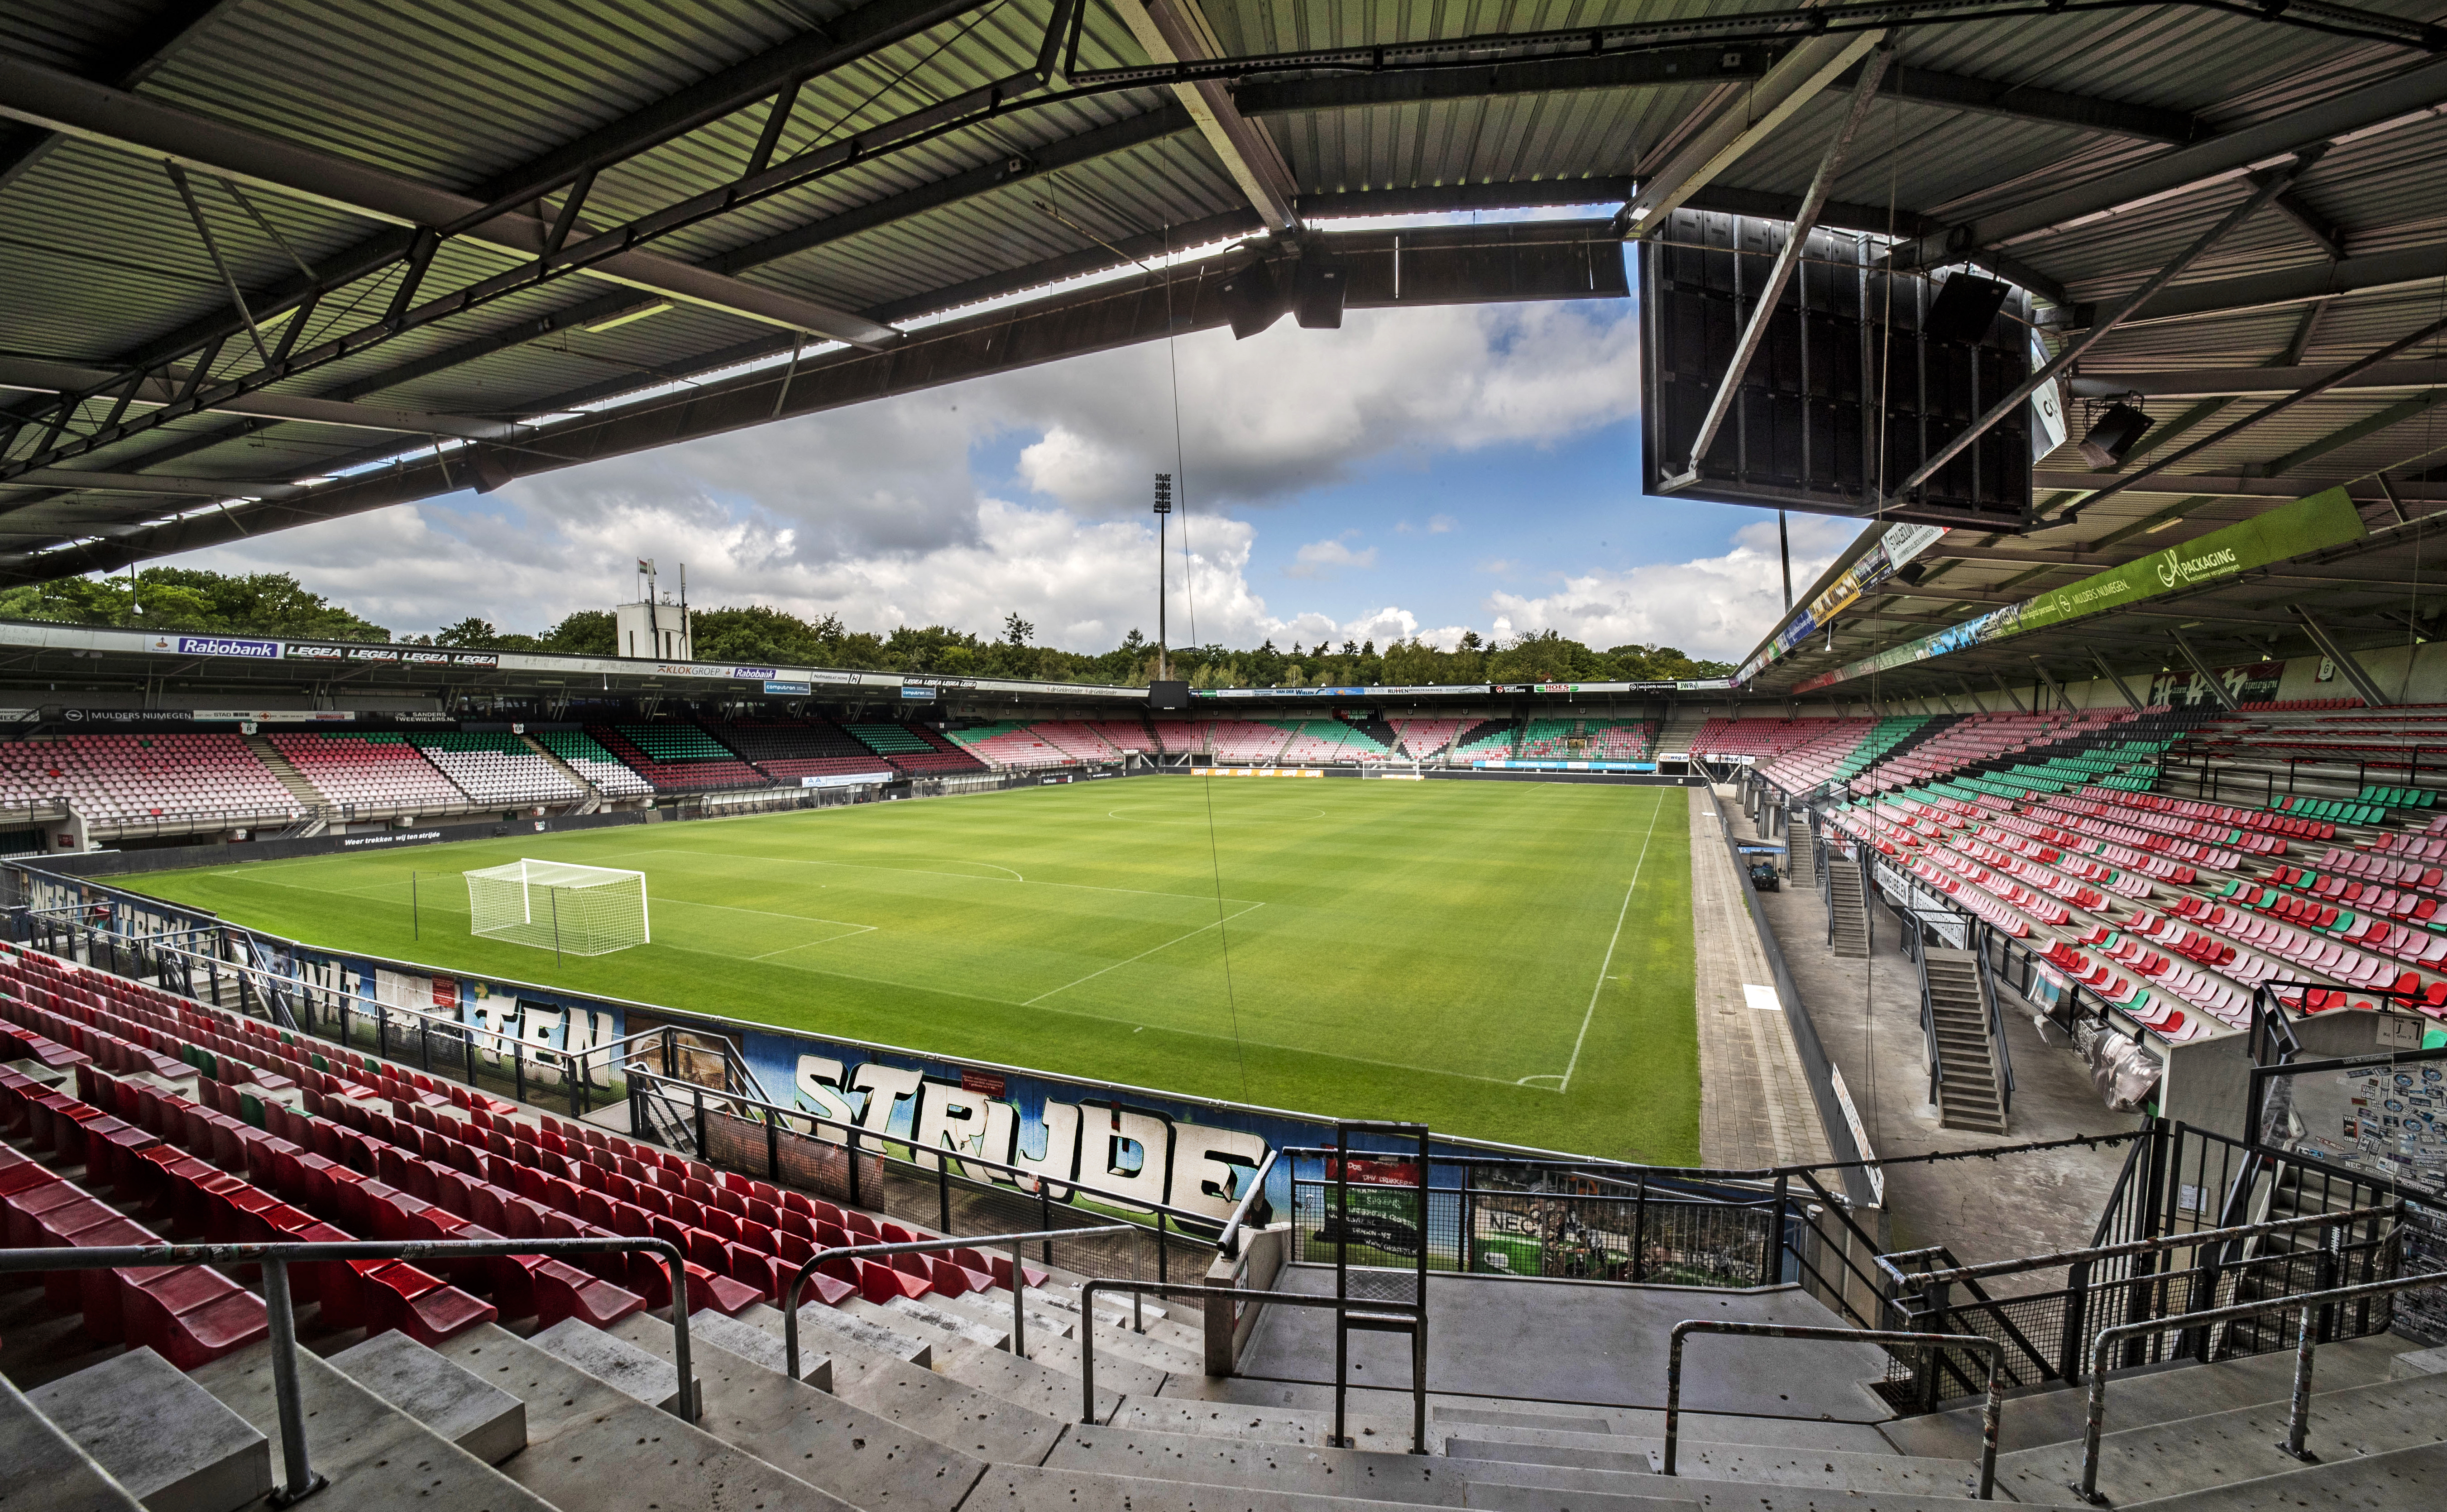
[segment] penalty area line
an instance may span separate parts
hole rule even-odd
[[[1161,952],[1207,931],[1216,929],[1262,906],[1263,902],[1253,902],[1246,907],[1224,918],[1211,921],[1126,959],[1117,961],[1071,982],[1043,992],[1020,1005],[1024,1007],[1033,1006],[1046,998],[1068,991],[1112,971]]]
[[[1663,804],[1662,792],[1676,789],[1659,788],[1660,797],[1652,807],[1652,814],[1623,900],[1574,1045],[1572,1055],[1555,1088],[1559,1094],[1567,1091],[1610,967],[1612,955],[1619,942],[1621,929],[1627,916],[1628,903],[1637,887],[1658,815]],[[1546,1078],[1524,1078],[1521,1085]]]

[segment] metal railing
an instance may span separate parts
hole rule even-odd
[[[1280,1149],[1270,1149],[1241,1198],[1216,1242],[1217,1254],[1226,1259],[1240,1257],[1242,1233],[1281,1153]]]
[[[1660,1474],[1676,1476],[1682,1361],[1686,1335],[1698,1333],[1785,1338],[1877,1345],[1932,1352],[1951,1348],[1985,1355],[1989,1365],[1982,1417],[1982,1444],[1978,1490],[1979,1499],[1992,1501],[2003,1389],[2002,1351],[1995,1341],[1980,1335],[1934,1333],[1894,1330],[1869,1330],[1705,1319],[1677,1322],[1670,1334],[1667,1402]]]
[[[2215,1228],[2186,1231],[1971,1265],[1959,1264],[1944,1246],[1880,1256],[1875,1262],[1889,1283],[1894,1318],[1933,1330],[1955,1330],[1990,1338],[2005,1350],[2009,1384],[2027,1387],[2055,1379],[2077,1384],[2095,1338],[2121,1327],[2129,1339],[2158,1335],[2123,1363],[2135,1366],[2166,1358],[2208,1359],[2217,1345],[2209,1331],[2220,1297],[2247,1285],[2274,1285],[2292,1295],[2293,1270],[2307,1257],[2322,1282],[2360,1262],[2365,1273],[2395,1257],[2393,1238],[2406,1204],[2391,1202]],[[1970,1384],[1959,1364],[1939,1351],[1922,1357],[1906,1395],[1924,1411],[1946,1395],[1944,1379]],[[2233,1246],[2312,1229],[2331,1231],[2331,1240],[2307,1253],[2285,1248],[2248,1262],[2223,1258]],[[2063,1287],[2002,1298],[1991,1297],[1980,1285],[1983,1279],[2064,1267]],[[2349,1245],[2337,1237],[2385,1222],[2390,1232]],[[2160,1269],[2158,1259],[2190,1251],[2193,1263]]]
[[[668,1271],[672,1298],[673,1357],[681,1389],[673,1414],[693,1425],[699,1416],[690,1351],[687,1260],[679,1247],[669,1239],[611,1236],[594,1238],[465,1240],[367,1240],[224,1244],[183,1244],[0,1250],[0,1274],[71,1270],[144,1268],[198,1264],[261,1264],[271,1339],[275,1392],[286,1482],[273,1493],[273,1504],[286,1507],[329,1484],[311,1467],[296,1362],[295,1320],[288,1275],[290,1264],[370,1259],[446,1259],[532,1255],[548,1256],[643,1251],[660,1256]]]
[[[1092,1296],[1100,1292],[1128,1292],[1137,1295],[1152,1293],[1167,1299],[1175,1295],[1230,1299],[1336,1312],[1338,1325],[1348,1318],[1359,1316],[1377,1328],[1410,1332],[1413,1340],[1413,1438],[1412,1454],[1427,1454],[1426,1418],[1427,1395],[1424,1331],[1413,1326],[1420,1320],[1411,1314],[1383,1312],[1383,1303],[1299,1293],[1250,1290],[1205,1284],[1192,1285],[1099,1278],[1087,1281],[1080,1289],[1083,1317],[1092,1319]],[[1081,1332],[1082,1424],[1095,1426],[1093,1329],[1083,1326]],[[1337,1380],[1333,1446],[1349,1448],[1343,1382]]]
[[[949,1252],[954,1250],[1011,1247],[1013,1265],[1011,1285],[1014,1316],[1011,1353],[1026,1358],[1024,1296],[1026,1284],[1022,1245],[1028,1242],[1091,1233],[1115,1232],[1129,1226],[1117,1224],[1096,1229],[1037,1232],[961,1238],[941,1238],[919,1241],[835,1247],[818,1250],[797,1269],[784,1294],[786,1364],[791,1380],[801,1380],[799,1338],[799,1295],[807,1279],[829,1260],[852,1260],[867,1257]]]
[[[2286,1436],[2279,1449],[2295,1459],[2308,1461],[2311,1457],[2305,1449],[2313,1355],[2321,1331],[2316,1322],[2318,1315],[2340,1305],[2447,1283],[2447,1274],[2433,1273],[2354,1284],[2312,1293],[2230,1305],[2198,1314],[2193,1321],[2205,1324],[2242,1320],[2292,1310],[2300,1313]],[[2112,1327],[2101,1334],[2093,1349],[2093,1365],[2087,1399],[2081,1473],[2071,1487],[2092,1505],[2107,1504],[2096,1490],[2104,1421],[2108,1353],[2115,1346],[2161,1325],[2153,1320]]]

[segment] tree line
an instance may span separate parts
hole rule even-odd
[[[1485,683],[1684,680],[1730,675],[1732,664],[1693,658],[1672,646],[1631,644],[1597,650],[1550,630],[1491,642],[1470,631],[1450,652],[1417,639],[1276,646],[1270,638],[1253,650],[1217,645],[1172,648],[1167,658],[1171,674],[1200,688],[1258,687],[1425,686]],[[1138,686],[1157,675],[1157,649],[1134,627],[1114,651],[1088,654],[1036,644],[1035,627],[1014,613],[996,638],[941,626],[900,627],[885,634],[850,630],[833,614],[809,620],[778,609],[754,605],[692,610],[694,655],[699,662],[854,669],[926,674]],[[66,578],[0,592],[0,618],[313,639],[393,641],[391,632],[308,590],[287,573],[234,576],[194,569],[158,567],[128,576]],[[615,614],[598,609],[573,613],[538,635],[502,631],[483,617],[470,616],[429,635],[396,637],[400,643],[465,649],[616,656]]]

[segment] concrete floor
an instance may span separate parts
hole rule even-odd
[[[1736,1293],[1434,1275],[1430,1280],[1428,1378],[1431,1392],[1649,1408],[1664,1405],[1670,1329],[1687,1317],[1835,1326],[1835,1314],[1796,1289]],[[1862,1384],[1884,1375],[1885,1356],[1873,1346],[1700,1335],[1686,1343],[1682,1402],[1697,1410],[1862,1422],[1885,1418],[1889,1410]],[[1332,1314],[1320,1309],[1268,1308],[1242,1358],[1242,1378],[1331,1379],[1334,1354]],[[1409,1389],[1410,1341],[1403,1335],[1356,1333],[1352,1336],[1353,1384],[1372,1390],[1367,1411],[1397,1411],[1374,1392]],[[1334,1272],[1328,1267],[1287,1266],[1276,1285],[1284,1290],[1331,1295]]]
[[[1842,1072],[1879,1157],[1997,1147],[2135,1128],[2139,1116],[2109,1112],[2063,1036],[2007,1006],[2007,1038],[2016,1082],[2006,1134],[1941,1128],[1927,1095],[1916,965],[1902,952],[1899,921],[1881,904],[1872,908],[1872,954],[1868,960],[1836,958],[1827,949],[1824,900],[1815,887],[1807,885],[1757,896],[1830,1057]],[[2126,1154],[2122,1145],[1888,1168],[1889,1249],[1944,1244],[1966,1263],[2087,1244]],[[1738,833],[1756,833],[1734,796],[1723,806]],[[2025,1289],[2009,1276],[1989,1289],[2002,1295]]]

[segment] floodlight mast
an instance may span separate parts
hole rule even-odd
[[[1158,664],[1157,679],[1168,679],[1167,639],[1166,622],[1166,578],[1167,527],[1172,508],[1172,474],[1157,473],[1154,477],[1154,490],[1152,511],[1159,522],[1158,601],[1159,612]]]

